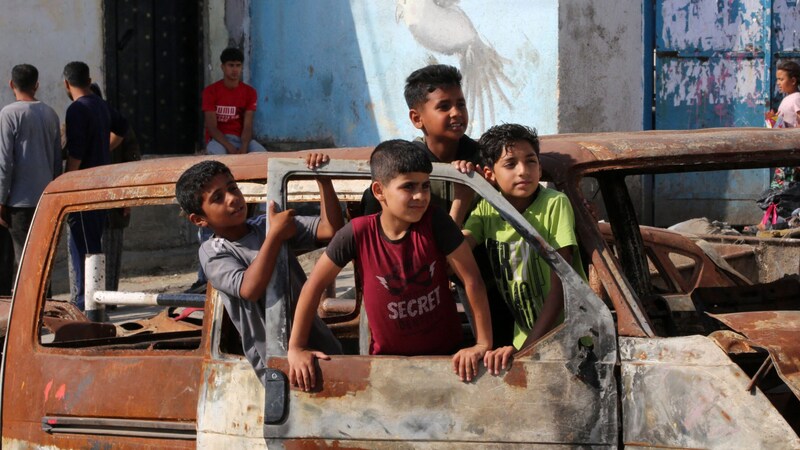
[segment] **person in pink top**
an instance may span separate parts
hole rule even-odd
[[[798,117],[800,114],[800,91],[798,90],[800,79],[800,64],[789,60],[783,60],[778,63],[776,74],[776,83],[779,91],[785,95],[778,108],[776,123],[781,124],[777,127],[788,128],[798,127],[799,122]],[[790,183],[797,180],[800,175],[798,168],[786,167],[780,167],[775,169],[771,184],[771,188],[781,188]]]
[[[798,112],[800,112],[800,92],[798,92],[798,82],[800,82],[800,64],[793,61],[784,60],[778,63],[776,74],[777,87],[785,96],[781,102],[778,109],[778,114],[784,123],[784,127],[791,128],[796,127],[798,123]]]
[[[220,55],[223,78],[205,88],[202,95],[202,108],[206,131],[206,149],[209,154],[238,154],[267,150],[253,138],[253,119],[257,104],[257,94],[254,88],[241,81],[243,62],[244,56],[241,50],[234,48],[226,48]]]

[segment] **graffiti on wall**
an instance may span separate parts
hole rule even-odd
[[[474,125],[482,131],[495,123],[495,104],[500,101],[508,110],[514,110],[505,90],[515,86],[504,71],[504,66],[510,62],[496,51],[494,47],[480,35],[471,19],[458,5],[459,0],[396,0],[396,20],[406,26],[416,42],[431,53],[430,62],[437,63],[436,55],[457,56],[463,77],[462,85],[468,108],[472,117],[470,128]]]

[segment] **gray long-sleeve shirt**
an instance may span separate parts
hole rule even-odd
[[[35,207],[47,184],[62,172],[60,125],[58,116],[52,108],[39,101],[18,101],[0,109],[0,204],[16,207]]]

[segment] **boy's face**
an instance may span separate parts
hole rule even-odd
[[[422,172],[413,172],[397,175],[386,184],[374,180],[372,185],[373,193],[382,206],[384,214],[388,213],[393,217],[409,224],[418,222],[426,211],[430,202],[430,185],[429,174]]]
[[[437,89],[427,95],[427,99],[421,106],[410,109],[409,116],[416,129],[422,129],[426,136],[442,140],[458,141],[465,133],[468,125],[469,117],[466,104],[462,90],[459,86],[444,86]]]
[[[243,65],[241,61],[229,61],[222,64],[221,66],[224,78],[230,81],[239,81],[241,77]]]
[[[520,140],[505,148],[500,158],[489,168],[484,168],[486,178],[497,186],[506,198],[513,199],[527,200],[535,193],[542,174],[542,169],[533,147],[528,141]]]
[[[202,215],[190,214],[189,219],[198,226],[210,227],[218,235],[226,237],[227,232],[236,229],[246,222],[247,214],[247,206],[243,195],[231,175],[224,173],[220,173],[213,177],[202,190]]]

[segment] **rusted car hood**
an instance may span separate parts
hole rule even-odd
[[[800,331],[800,311],[759,311],[750,312],[710,315],[734,330],[744,335],[755,345],[768,351],[779,375],[799,399],[800,397],[800,341],[797,336]]]

